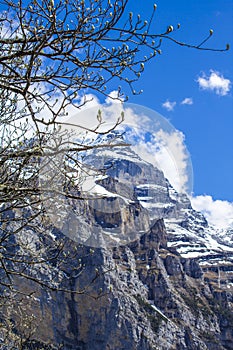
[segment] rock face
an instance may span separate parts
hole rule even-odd
[[[95,183],[107,194],[105,198],[95,199],[79,206],[74,209],[75,218],[62,252],[69,257],[61,265],[54,259],[46,264],[43,270],[44,276],[57,283],[53,289],[47,289],[30,281],[17,281],[17,285],[33,292],[33,307],[27,312],[33,312],[37,319],[36,332],[31,336],[25,349],[103,350],[218,350],[226,350],[233,349],[233,283],[233,247],[229,232],[225,241],[224,234],[218,236],[214,228],[209,227],[207,222],[201,214],[193,210],[187,196],[176,192],[158,169],[140,159],[131,149],[108,150],[93,154],[88,161],[94,165],[99,164],[105,169],[105,177],[94,179]],[[62,235],[62,230],[51,228],[43,245],[52,246]],[[52,275],[59,270],[59,281],[54,281]],[[80,246],[76,238],[77,233],[84,246]],[[34,268],[34,274],[42,273]]]

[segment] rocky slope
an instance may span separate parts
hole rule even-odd
[[[202,267],[203,271],[225,290],[233,291],[233,247],[232,230],[220,230],[214,227],[210,226],[204,216],[200,213],[192,209],[190,201],[186,194],[181,194],[176,192],[165,178],[162,172],[148,163],[144,162],[129,148],[119,148],[113,151],[107,150],[95,155],[96,164],[103,164],[109,167],[107,174],[112,178],[122,183],[133,191],[133,195],[130,197],[137,200],[144,209],[146,209],[149,216],[150,227],[154,221],[160,218],[164,219],[166,229],[168,236],[168,247],[175,248],[178,253],[184,258],[194,258]],[[119,193],[119,189],[107,185],[106,178],[102,183],[104,187]],[[124,186],[122,193],[124,194]]]
[[[34,245],[30,248],[50,251],[54,258],[31,270],[33,276],[39,276],[53,288],[48,288],[31,280],[15,279],[15,286],[31,296],[31,304],[22,301],[25,313],[34,315],[34,330],[24,343],[24,349],[103,350],[193,350],[226,350],[233,349],[233,317],[232,313],[233,299],[233,247],[230,233],[218,235],[217,231],[209,226],[204,217],[192,209],[188,196],[175,192],[161,171],[141,159],[129,148],[120,148],[107,149],[85,158],[87,163],[105,170],[103,175],[91,174],[82,181],[82,190],[89,193],[89,199],[73,207],[71,212],[66,212],[61,217],[62,224],[48,227],[42,239],[38,234],[27,232],[34,237]],[[25,318],[16,322],[17,318],[12,312],[12,317],[17,325],[14,334],[20,335]],[[64,260],[59,260],[59,247],[58,242],[62,239],[64,243],[62,252]],[[1,349],[13,349],[2,345]]]

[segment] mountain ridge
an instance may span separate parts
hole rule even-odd
[[[84,158],[90,172],[74,187],[88,196],[85,200],[70,204],[69,200],[62,202],[61,211],[57,210],[55,219],[48,228],[43,239],[33,231],[25,230],[23,235],[16,235],[15,246],[23,237],[26,241],[30,235],[34,238],[30,248],[52,251],[55,258],[51,262],[47,261],[37,268],[32,266],[30,272],[35,276],[40,276],[51,288],[46,288],[31,281],[15,279],[16,288],[27,291],[28,295],[32,294],[32,307],[27,306],[28,298],[23,304],[27,312],[36,315],[36,331],[24,345],[25,349],[99,350],[227,350],[233,349],[233,319],[231,311],[233,304],[233,266],[231,240],[224,245],[224,239],[218,243],[215,230],[210,227],[202,214],[193,210],[188,195],[177,193],[171,186],[161,171],[139,157],[128,147],[96,149]],[[64,241],[63,250],[64,261],[58,261],[60,237]],[[20,334],[20,322],[16,334]],[[54,198],[55,209],[58,204]],[[61,224],[57,224],[60,215]]]

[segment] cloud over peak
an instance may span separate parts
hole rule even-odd
[[[215,92],[218,95],[223,96],[227,95],[230,90],[231,86],[231,82],[230,80],[223,77],[219,72],[212,70],[211,69],[209,77],[204,72],[201,77],[200,75],[197,80],[197,81],[201,89]]]
[[[218,227],[219,228],[229,228],[233,223],[233,203],[227,201],[221,200],[215,200],[209,195],[201,195],[194,197],[191,199],[192,205],[194,209],[202,212],[207,219],[209,223]]]

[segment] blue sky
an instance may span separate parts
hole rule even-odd
[[[156,111],[169,120],[174,127],[185,135],[185,143],[191,155],[194,173],[193,204],[195,208],[204,212],[209,220],[215,223],[217,215],[220,223],[223,223],[221,217],[226,224],[233,223],[233,111],[233,91],[232,87],[233,75],[233,0],[182,0],[158,0],[156,14],[151,29],[152,33],[164,33],[170,24],[175,28],[180,22],[180,29],[171,33],[177,40],[192,44],[198,44],[209,35],[209,30],[213,29],[213,34],[206,44],[207,47],[218,48],[225,48],[229,42],[231,49],[226,52],[201,51],[178,46],[169,41],[164,41],[161,48],[162,54],[158,55],[145,66],[145,70],[135,87],[136,90],[144,90],[142,95],[133,95],[125,91],[129,98],[128,102],[144,106]],[[135,16],[140,13],[142,19],[148,20],[153,9],[154,1],[150,0],[129,0],[125,15],[126,20],[128,17],[128,13],[132,11]],[[116,90],[119,82],[115,81],[108,85],[109,92]],[[174,139],[172,145],[176,150],[180,147],[174,147]]]
[[[162,31],[169,25],[176,27],[177,23],[181,24],[180,29],[173,34],[176,39],[190,43],[200,43],[204,37],[208,35],[210,28],[215,32],[206,45],[215,48],[224,48],[228,42],[231,46],[231,50],[223,53],[202,51],[179,47],[174,44],[164,42],[162,46],[162,55],[157,57],[148,64],[137,86],[145,92],[139,96],[130,96],[129,102],[137,103],[156,110],[171,122],[176,128],[184,133],[187,147],[191,155],[194,172],[194,195],[210,195],[214,200],[219,199],[233,202],[233,99],[231,85],[233,78],[233,0],[185,1],[157,0],[157,11],[153,29],[157,32]],[[128,10],[147,18],[151,12],[155,1],[148,0],[144,2],[137,0],[130,0]]]

